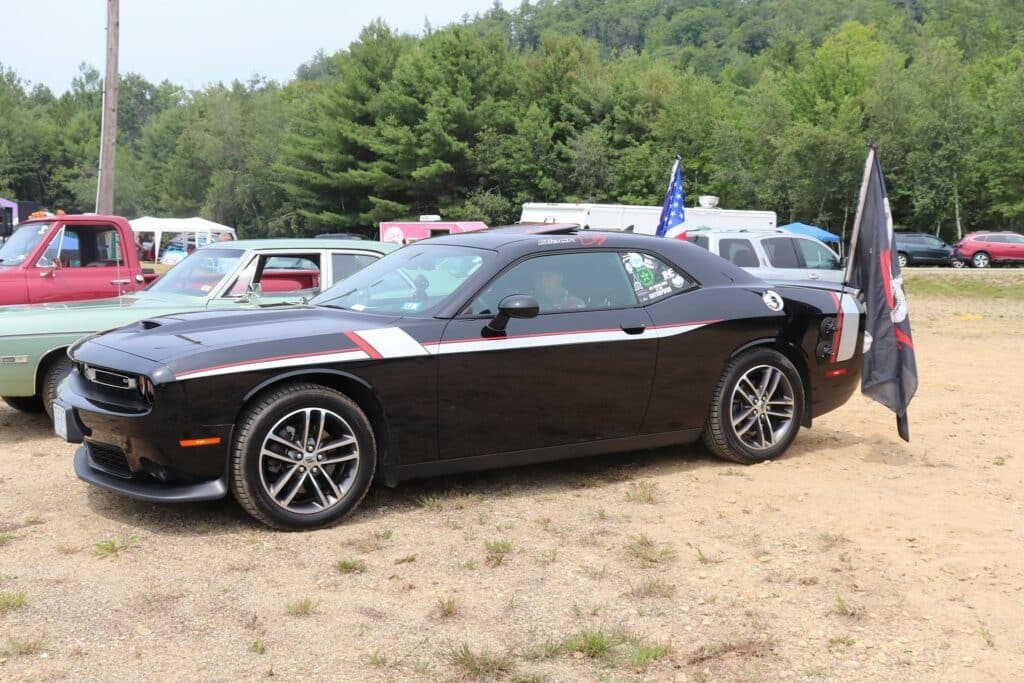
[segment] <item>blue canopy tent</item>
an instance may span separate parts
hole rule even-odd
[[[798,222],[787,224],[778,227],[781,229],[803,235],[812,237],[826,243],[835,243],[841,254],[842,248],[840,241],[840,237],[832,233],[818,227]]]

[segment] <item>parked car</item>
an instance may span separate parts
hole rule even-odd
[[[946,242],[931,234],[916,232],[895,232],[894,236],[898,253],[898,260],[900,268],[917,265],[953,265],[958,267],[963,264],[953,257],[954,248]]]
[[[955,245],[955,258],[976,268],[984,268],[998,263],[1013,264],[1024,263],[1024,235],[1008,231],[996,232],[979,232],[971,232]]]
[[[192,254],[147,289],[125,297],[67,304],[0,307],[0,395],[11,407],[26,411],[49,410],[58,385],[71,369],[66,350],[79,339],[94,332],[168,314],[301,300],[344,278],[397,247],[369,240],[357,242],[298,239],[235,241],[208,246]]]
[[[92,215],[56,215],[24,221],[0,249],[0,305],[59,302],[113,297],[139,290],[158,277],[156,273],[141,266],[135,244],[134,233],[126,220],[120,217]]]
[[[730,460],[752,464],[783,455],[802,425],[844,404],[859,384],[864,306],[839,284],[773,286],[685,241],[533,225],[441,237],[406,245],[303,305],[257,310],[205,312],[144,321],[83,340],[69,352],[75,368],[55,402],[54,429],[70,442],[83,443],[74,456],[76,474],[93,485],[147,501],[209,501],[231,493],[252,516],[273,527],[303,529],[333,524],[357,507],[374,479],[390,486],[408,478],[685,443],[702,438],[713,453]]]
[[[724,230],[699,230],[686,233],[686,240],[711,251],[760,278],[770,281],[803,280],[807,279],[841,283],[844,275],[843,262],[837,254],[819,240],[779,229],[763,230]]]

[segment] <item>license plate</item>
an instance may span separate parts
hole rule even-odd
[[[54,432],[61,438],[66,441],[68,434],[67,415],[66,410],[58,405],[54,405],[53,417],[54,427]]]

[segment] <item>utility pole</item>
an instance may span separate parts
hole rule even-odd
[[[107,0],[107,32],[106,65],[103,94],[101,126],[101,141],[96,208],[98,214],[109,214],[113,213],[118,99],[118,46],[119,24],[119,0]]]

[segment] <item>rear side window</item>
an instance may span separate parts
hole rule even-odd
[[[709,248],[709,239],[706,235],[692,234],[687,236],[687,241],[701,247],[706,250],[710,249]]]
[[[1006,243],[1007,241],[1006,236],[996,235],[991,235],[979,240],[984,242],[993,243]]]
[[[377,257],[366,254],[332,254],[332,264],[334,282],[338,282],[346,278],[364,267],[377,260]]]
[[[776,268],[800,268],[801,264],[796,251],[795,240],[791,238],[781,237],[767,239],[762,242],[771,265]]]
[[[729,261],[740,267],[747,268],[759,266],[758,258],[750,240],[737,238],[726,238],[719,240],[719,255]]]
[[[692,284],[681,274],[661,261],[648,254],[636,252],[622,253],[622,263],[632,282],[633,288],[637,298],[641,304],[646,304],[687,288]]]
[[[829,248],[824,245],[814,241],[806,239],[796,240],[803,258],[805,268],[815,269],[837,270],[840,268],[839,261],[835,254]]]

